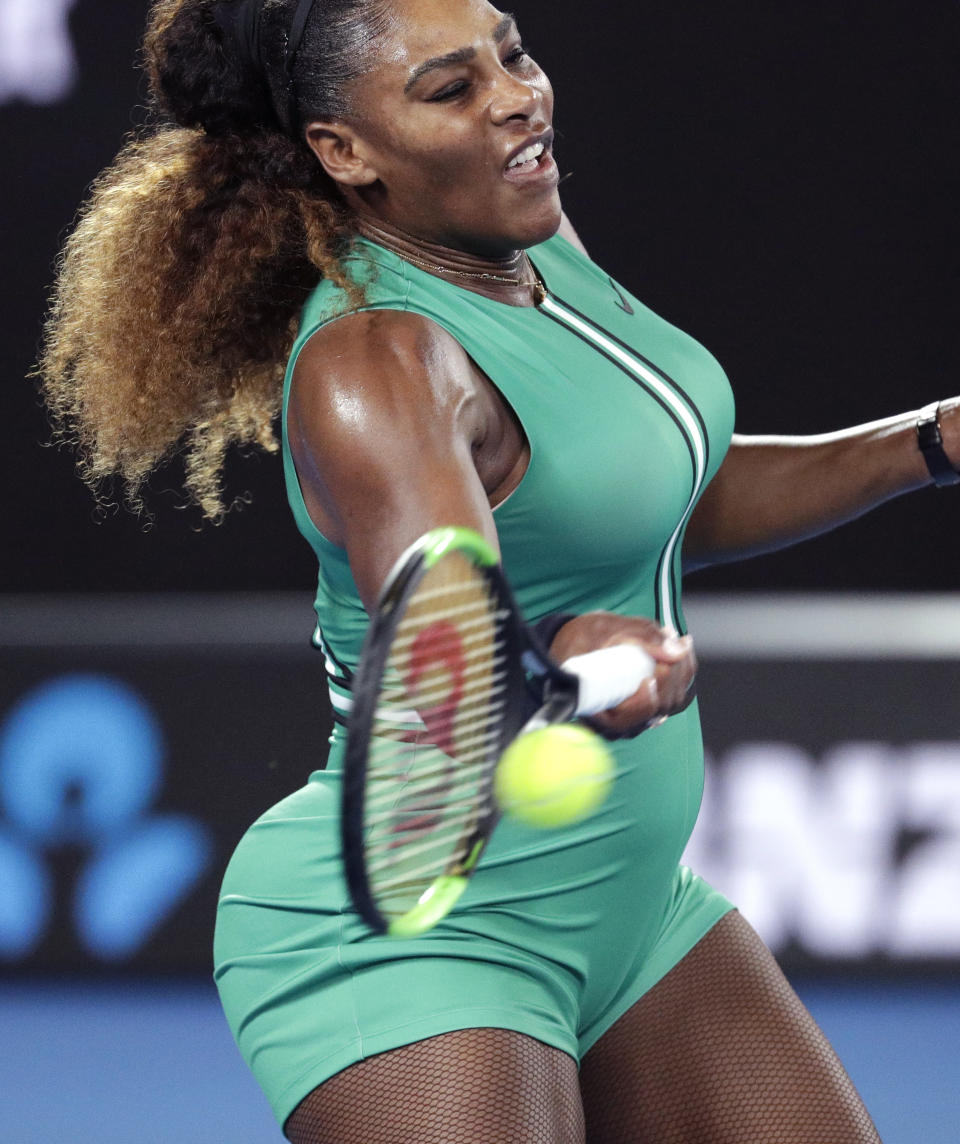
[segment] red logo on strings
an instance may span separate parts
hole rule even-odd
[[[466,664],[460,635],[455,625],[448,621],[437,621],[417,634],[412,647],[406,681],[408,691],[414,695],[424,675],[433,668],[442,667],[449,677],[449,692],[438,704],[425,708],[418,708],[418,713],[426,726],[428,740],[449,756],[456,757],[455,732],[455,716],[463,695]]]
[[[446,694],[439,702],[428,707],[414,705],[427,730],[411,737],[413,741],[433,745],[451,760],[456,758],[456,715],[465,690],[466,660],[460,635],[455,625],[448,621],[436,621],[418,633],[412,645],[405,681],[407,693],[414,696],[425,676],[428,689],[434,686],[430,676],[445,672],[448,679]],[[446,767],[434,787],[419,790],[410,802],[397,808],[402,817],[393,825],[393,833],[403,835],[406,841],[409,836],[429,832],[441,822],[440,812],[452,786],[453,765]]]

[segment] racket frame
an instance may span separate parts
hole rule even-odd
[[[560,669],[551,660],[532,629],[524,624],[493,547],[470,529],[451,527],[431,530],[402,553],[386,581],[369,626],[353,685],[353,704],[349,718],[342,793],[341,838],[346,879],[353,903],[364,920],[376,932],[405,938],[426,932],[450,911],[464,890],[502,813],[493,796],[494,770],[506,746],[523,730],[571,718],[577,704],[578,678]],[[392,642],[412,597],[429,569],[453,550],[465,555],[484,578],[500,619],[506,669],[503,690],[505,706],[487,752],[477,804],[482,808],[465,845],[459,848],[467,857],[450,862],[443,873],[427,886],[416,905],[402,915],[388,918],[380,911],[365,863],[364,816],[371,741],[383,675],[389,659]],[[530,686],[531,677],[539,683],[535,689]]]

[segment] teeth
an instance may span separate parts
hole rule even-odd
[[[544,152],[544,145],[538,142],[531,145],[523,150],[510,161],[508,165],[508,169],[539,158]]]

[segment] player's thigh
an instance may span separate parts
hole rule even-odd
[[[875,1144],[879,1138],[857,1092],[822,1032],[799,1000],[760,938],[736,911],[725,916],[681,962],[609,1029],[584,1057],[580,1078],[589,1144],[768,1144]]]
[[[443,1034],[377,1055],[349,1067],[309,1093],[288,1119],[283,1130],[292,1144],[468,1144],[584,1144],[584,1129],[576,1062],[567,1054],[521,1033],[495,1028],[474,1028]]]

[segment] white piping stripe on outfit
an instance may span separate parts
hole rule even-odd
[[[705,480],[707,445],[697,417],[676,391],[641,361],[603,331],[572,312],[548,293],[537,307],[559,322],[567,326],[615,360],[661,399],[675,415],[686,431],[685,436],[694,456],[694,480],[689,502],[663,552],[658,590],[662,622],[679,629],[679,618],[672,594],[672,571],[676,547],[683,529],[692,511]]]
[[[381,707],[376,711],[377,718],[384,722],[394,723],[398,725],[409,726],[422,729],[426,726],[417,711],[413,709],[399,710]],[[332,706],[344,716],[349,716],[354,706],[353,697],[336,692],[331,685],[329,691]]]
[[[323,654],[325,669],[328,675],[332,677],[339,677],[341,672],[337,664],[334,663],[323,639],[323,636],[318,624],[314,630],[311,642],[315,648]]]
[[[332,706],[340,712],[347,714],[352,710],[353,704],[352,697],[344,696],[334,690],[332,686],[328,686]]]
[[[342,680],[344,670],[332,658],[326,646],[321,630],[317,624],[312,637],[312,645],[323,654],[325,670],[327,677],[329,694],[332,707],[344,720],[348,717],[353,705],[353,698],[348,694],[343,694],[347,689],[342,682],[333,683]]]

